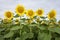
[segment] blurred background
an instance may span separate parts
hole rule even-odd
[[[46,16],[50,10],[55,9],[57,12],[57,16],[56,17],[59,21],[60,19],[60,0],[0,0],[0,18],[4,18],[4,12],[7,10],[12,10],[14,12],[17,4],[19,4],[24,5],[26,9],[33,9],[35,11],[39,8],[43,8],[44,10],[44,16]]]

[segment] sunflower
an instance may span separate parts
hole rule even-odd
[[[3,21],[3,23],[7,24],[12,22],[12,20],[6,19],[1,20]]]
[[[25,10],[24,6],[22,5],[17,5],[16,9],[16,13],[20,16],[22,16],[24,14]]]
[[[48,15],[48,17],[49,19],[57,17],[56,16],[56,10],[51,10]]]
[[[8,19],[12,19],[13,17],[13,13],[10,11],[6,11],[5,14],[5,18]]]
[[[17,18],[16,17],[15,24],[19,24],[19,19]]]
[[[34,11],[32,9],[28,9],[30,10],[27,10],[26,14],[29,18],[33,18],[34,16]]]
[[[39,8],[36,12],[37,17],[38,16],[42,16],[44,12],[44,10]]]

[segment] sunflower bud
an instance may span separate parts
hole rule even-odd
[[[19,19],[16,19],[15,22],[15,24],[19,24]]]
[[[42,20],[41,24],[45,24],[44,20],[43,22]]]
[[[41,22],[40,21],[39,17],[38,19],[36,19],[37,22]]]

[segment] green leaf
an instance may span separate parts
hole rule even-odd
[[[18,37],[14,40],[20,40],[20,38]]]
[[[40,26],[40,28],[39,26],[40,30],[46,30],[48,28],[45,26]]]
[[[24,38],[20,38],[20,40],[26,40]]]
[[[39,31],[38,36],[38,40],[42,40],[44,36],[44,33],[40,33]]]
[[[36,24],[32,24],[28,26],[34,27],[37,26]]]
[[[4,40],[3,36],[1,34],[0,36],[0,40]]]
[[[33,38],[33,35],[35,35],[31,32],[27,34],[28,36],[28,38]]]
[[[30,30],[28,26],[24,25],[24,28],[23,26],[22,31],[24,31],[29,32]]]
[[[36,26],[34,27],[31,28],[31,29],[33,33],[37,33],[41,30]]]
[[[23,39],[24,40],[28,38],[33,38],[33,33],[31,32],[28,33],[24,31],[25,32],[22,32],[20,39]]]
[[[58,27],[52,27],[54,28],[50,27],[49,26],[48,30],[54,32],[58,33],[59,35],[60,33],[60,28]]]
[[[42,17],[39,18],[46,19],[47,17],[40,16]]]
[[[5,28],[0,28],[0,32],[5,30]]]
[[[56,22],[58,20],[55,18],[50,19],[51,22]]]
[[[17,18],[15,17],[19,17],[19,15],[17,13],[14,17]]]
[[[20,29],[20,26],[14,26],[10,29],[12,30],[16,30]]]
[[[55,40],[60,40],[60,37],[56,37]]]
[[[9,38],[13,36],[14,34],[15,33],[11,31],[5,35],[4,34],[4,38]]]
[[[51,34],[46,34],[44,38],[44,40],[51,40]]]
[[[35,19],[38,17],[36,16],[32,17]]]
[[[23,31],[20,37],[20,39],[24,40],[28,38],[27,32],[24,31],[24,33]]]
[[[38,36],[38,40],[51,40],[51,34],[49,33],[50,34],[46,33],[43,33],[45,32],[41,33],[39,31]]]

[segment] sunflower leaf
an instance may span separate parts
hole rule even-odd
[[[10,29],[11,30],[16,30],[20,29],[20,26],[15,26]]]
[[[19,15],[17,13],[14,17],[17,18],[15,17],[19,17]]]
[[[59,27],[55,27],[51,28],[51,27],[47,29],[50,31],[55,32],[59,34],[60,34],[60,28]]]
[[[18,37],[16,38],[14,39],[16,40],[20,40],[20,38]]]
[[[13,36],[14,34],[15,33],[11,31],[5,35],[4,34],[4,38],[9,38]]]
[[[56,37],[55,40],[60,40],[60,37]]]
[[[3,40],[4,40],[3,36],[1,35],[0,34],[0,39]]]
[[[38,36],[38,40],[51,40],[51,34],[49,33],[50,34],[46,33],[43,33],[45,32],[41,33],[39,31]]]

